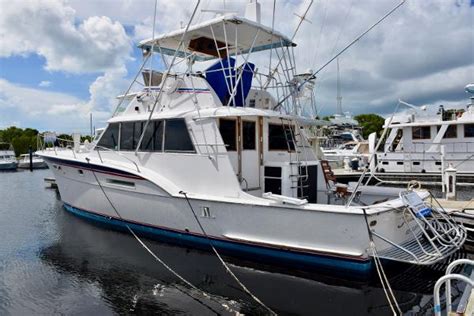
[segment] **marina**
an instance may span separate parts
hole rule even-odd
[[[399,98],[394,108],[355,115],[342,109],[342,92],[347,76],[341,77],[340,59],[375,32],[407,6],[404,0],[385,7],[341,47],[337,45],[344,28],[340,28],[333,49],[317,66],[300,71],[308,62],[307,37],[297,35],[308,23],[313,1],[299,3],[294,26],[279,24],[276,0],[272,9],[256,0],[246,1],[239,10],[234,3],[215,8],[198,0],[186,9],[184,22],[163,24],[159,0],[154,1],[154,14],[131,28],[102,15],[88,18],[80,25],[71,24],[76,11],[66,3],[44,3],[44,14],[57,14],[57,9],[69,11],[68,32],[82,33],[74,38],[96,43],[87,47],[102,56],[119,41],[125,43],[110,54],[119,57],[89,86],[90,100],[85,102],[62,92],[48,92],[53,83],[45,79],[34,88],[15,88],[11,82],[0,78],[0,105],[24,101],[19,96],[33,92],[34,99],[50,101],[28,115],[28,120],[44,112],[46,120],[29,128],[13,122],[0,130],[0,226],[4,236],[0,246],[0,315],[59,314],[319,315],[473,315],[474,302],[474,83],[465,82],[473,76],[463,77],[464,89],[457,87],[471,99],[464,105],[458,92],[443,92],[411,89],[399,79],[398,95],[403,89],[416,102],[415,92],[422,93],[435,103],[450,95],[447,105],[416,106]],[[325,85],[336,87],[336,115],[321,116]],[[368,102],[373,109],[396,99],[379,84],[379,91],[385,91],[383,98],[369,100],[353,92],[349,102]],[[66,56],[61,67],[46,58],[45,70],[80,65],[75,58]],[[74,76],[86,76],[96,66],[74,68]],[[89,125],[85,133],[74,127],[73,112],[79,116],[78,126]],[[397,69],[384,70],[374,67],[389,76],[400,76]],[[335,73],[326,84],[327,69]],[[350,85],[357,87],[353,72]],[[351,2],[344,19],[351,15]],[[14,118],[13,110],[3,111]],[[137,47],[129,47],[132,37]]]
[[[199,293],[187,288],[139,246],[133,236],[92,224],[65,211],[57,191],[45,187],[43,179],[51,176],[51,171],[47,169],[32,172],[2,173],[2,178],[10,187],[0,186],[4,201],[1,205],[2,217],[3,240],[0,244],[0,259],[2,264],[0,283],[0,313],[4,315],[48,314],[53,310],[57,313],[99,313],[103,315],[138,313],[181,313],[207,315],[233,314],[218,304],[208,300]],[[375,275],[368,279],[356,279],[340,274],[331,274],[314,271],[289,269],[284,267],[252,264],[248,261],[231,260],[231,267],[243,282],[280,314],[310,315],[315,313],[339,315],[346,315],[348,309],[359,315],[390,315],[390,308]],[[234,309],[246,314],[264,314],[261,308],[240,290],[212,253],[176,245],[146,240],[147,245],[180,273],[218,300],[222,299]],[[408,315],[431,314],[433,307],[433,290],[435,282],[446,273],[442,267],[421,268],[403,265],[387,271],[392,287],[404,313]],[[455,304],[461,299],[463,286],[452,289]],[[463,257],[474,258],[473,254],[463,253]],[[26,189],[30,194],[24,195]],[[22,199],[21,207],[17,206]],[[216,313],[209,309],[208,304]]]

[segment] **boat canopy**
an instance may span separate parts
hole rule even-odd
[[[193,55],[194,60],[203,61],[219,58],[223,58],[232,55],[261,51],[274,48],[282,47],[297,46],[292,41],[283,35],[263,25],[232,14],[228,14],[207,21],[202,23],[190,26],[183,40],[183,43],[180,48],[180,41],[185,31],[185,28],[158,36],[154,39],[147,39],[140,42],[137,46],[144,50],[153,50],[158,53],[169,55],[174,55],[177,49],[177,56],[183,58]]]
[[[195,120],[210,118],[240,117],[260,116],[270,118],[276,118],[288,120],[294,120],[303,126],[324,126],[329,123],[326,121],[313,119],[300,116],[289,115],[270,110],[253,108],[225,107],[221,107],[217,108],[210,108],[201,110],[196,112],[196,115],[192,118]]]

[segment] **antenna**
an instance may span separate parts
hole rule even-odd
[[[343,114],[342,107],[342,100],[340,84],[340,73],[339,62],[339,58],[337,58],[337,97],[336,96],[337,104],[337,109],[336,114],[342,115]]]

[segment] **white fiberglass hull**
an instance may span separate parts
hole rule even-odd
[[[213,245],[229,253],[251,255],[254,260],[266,259],[279,260],[296,265],[312,265],[349,270],[366,271],[370,270],[371,260],[367,252],[369,242],[366,222],[362,211],[357,212],[304,209],[288,206],[262,205],[252,204],[247,201],[233,202],[193,198],[190,193],[190,202]],[[149,181],[136,175],[112,168],[58,159],[46,159],[52,167],[66,209],[80,216],[122,228],[128,225],[138,232],[162,239],[188,243],[200,246],[208,246],[209,242],[201,231],[189,205],[184,197],[173,197]],[[370,224],[378,222],[377,228],[391,239],[401,241],[409,237],[409,233],[405,228],[396,226],[402,221],[400,212],[381,212],[368,217]]]

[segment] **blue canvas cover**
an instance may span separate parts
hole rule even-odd
[[[255,67],[256,66],[252,63],[246,63],[241,67],[240,71],[243,71],[242,77],[237,87],[236,94],[234,99],[235,103],[234,106],[238,107],[242,107],[245,105],[245,101],[251,87],[253,75]]]
[[[210,67],[205,71],[206,79],[217,95],[223,104],[226,105],[230,97],[229,87],[232,87],[235,82],[235,59],[230,57],[220,60]]]

